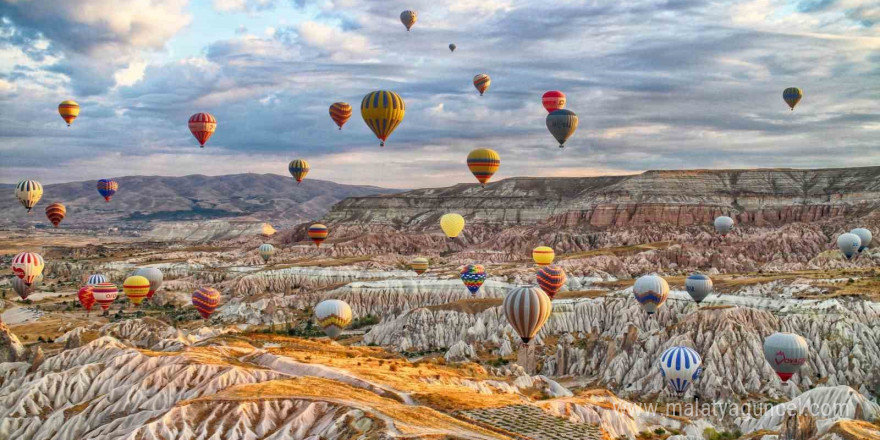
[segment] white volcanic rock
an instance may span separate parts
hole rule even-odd
[[[445,360],[448,362],[460,362],[475,358],[476,357],[476,353],[473,347],[463,341],[459,341],[451,347],[447,351],[444,355]]]
[[[790,401],[776,405],[771,408],[759,418],[743,417],[736,421],[745,433],[761,430],[779,431],[788,414],[809,413],[815,421],[819,436],[823,434],[837,421],[843,419],[863,420],[871,422],[880,418],[880,405],[870,400],[855,390],[847,386],[835,386],[831,387],[820,387],[804,392]]]

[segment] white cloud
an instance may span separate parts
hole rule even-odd
[[[369,46],[369,42],[367,38],[355,32],[347,32],[335,27],[313,21],[305,21],[295,27],[304,44],[330,53],[332,59],[342,60],[349,59],[364,60],[372,51]]]

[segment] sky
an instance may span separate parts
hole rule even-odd
[[[861,0],[636,0],[632,1],[518,0],[99,0],[0,0],[0,182],[11,183],[28,178],[50,183],[129,175],[164,175],[258,173],[287,174],[287,162],[300,157],[311,162],[310,178],[397,188],[435,187],[475,181],[465,163],[469,150],[491,147],[501,155],[501,167],[493,180],[516,176],[587,176],[637,173],[651,169],[880,166],[880,2]],[[361,118],[358,105],[365,94],[378,89],[396,91],[407,103],[406,117],[382,149]],[[562,90],[579,118],[578,130],[562,150],[547,131],[541,96],[547,90]],[[186,126],[190,114],[209,111],[218,121],[217,132],[202,150]],[[338,132],[327,111],[336,100],[351,103],[355,111],[343,130]],[[81,115],[69,129],[57,113],[57,104],[69,98],[80,102]],[[805,97],[792,113],[783,101],[782,89],[799,86]],[[481,98],[471,82],[478,72],[491,75],[491,88]],[[417,10],[418,21],[409,33],[398,19],[402,10]]]

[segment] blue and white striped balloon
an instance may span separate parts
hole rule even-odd
[[[666,383],[673,391],[679,395],[684,394],[692,383],[699,378],[702,371],[702,360],[699,354],[694,350],[685,346],[673,346],[664,351],[661,357],[660,362],[661,373]]]
[[[108,282],[105,276],[100,274],[94,274],[89,276],[86,282],[87,285],[95,285]]]

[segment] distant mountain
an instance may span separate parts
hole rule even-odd
[[[269,221],[276,225],[288,226],[306,221],[320,219],[333,205],[344,198],[393,193],[399,191],[379,187],[346,185],[309,178],[298,185],[291,177],[269,174],[237,174],[219,176],[192,175],[180,177],[142,176],[130,176],[114,178],[120,185],[119,191],[108,204],[98,193],[95,180],[45,185],[43,197],[34,209],[33,215],[28,215],[14,196],[14,185],[8,184],[0,185],[0,226],[35,224],[51,227],[45,216],[45,207],[57,201],[63,203],[68,210],[61,227],[84,227],[116,225],[125,228],[139,228],[151,223],[215,219]]]

